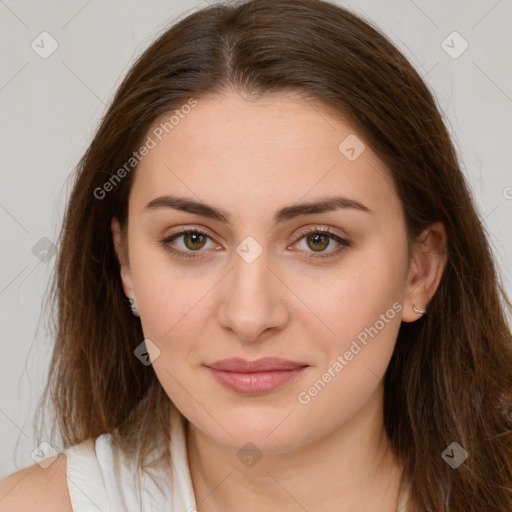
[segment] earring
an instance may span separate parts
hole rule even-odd
[[[426,310],[421,309],[417,308],[414,304],[413,306],[413,310],[417,313],[424,314],[426,313]]]
[[[135,302],[133,298],[127,298],[131,312],[133,316],[139,317],[138,310],[135,304]]]

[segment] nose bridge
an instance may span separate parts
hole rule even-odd
[[[233,268],[230,273],[229,284],[222,308],[221,322],[237,333],[238,337],[247,340],[255,339],[264,330],[274,327],[282,327],[287,318],[287,309],[284,303],[283,298],[272,281],[277,279],[269,269],[269,251],[261,246],[253,237],[247,237],[237,247],[233,259]]]
[[[231,277],[230,302],[236,298],[237,303],[243,304],[258,301],[267,301],[272,300],[268,293],[272,287],[270,281],[272,274],[267,267],[269,263],[268,250],[264,250],[262,246],[251,237],[247,237],[236,249],[236,255],[234,255],[234,266]]]

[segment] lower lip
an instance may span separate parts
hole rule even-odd
[[[208,367],[218,381],[226,387],[238,393],[249,395],[259,394],[271,391],[276,388],[291,380],[308,367],[301,367],[290,370],[280,370],[245,373],[218,370]]]

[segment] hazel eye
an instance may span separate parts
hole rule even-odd
[[[207,237],[205,235],[195,232],[184,233],[178,236],[183,236],[183,241],[186,247],[192,250],[195,250],[203,248]]]
[[[206,242],[212,238],[205,232],[196,228],[187,230],[183,229],[176,233],[167,237],[160,241],[161,245],[173,254],[186,258],[191,258],[200,257],[200,254],[195,253],[205,252],[201,250],[206,246]],[[181,248],[174,248],[173,243],[181,238],[183,245]]]
[[[328,247],[330,242],[334,239],[326,235],[318,233],[313,233],[315,234],[310,234],[305,237],[306,242],[308,247],[312,248],[315,252],[322,251]]]
[[[299,233],[303,235],[295,245],[298,247],[303,240],[305,243],[305,249],[300,249],[309,254],[306,257],[311,259],[332,257],[336,255],[345,248],[351,245],[349,241],[341,237],[337,234],[333,232],[328,228],[316,228],[312,230],[303,230]],[[333,250],[325,251],[325,250],[333,240],[338,244]],[[308,249],[312,249],[309,252]]]

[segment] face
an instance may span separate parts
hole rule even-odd
[[[121,274],[126,295],[135,299],[156,375],[173,403],[197,429],[224,446],[239,448],[249,440],[261,449],[276,453],[303,446],[329,434],[352,421],[382,388],[382,379],[390,359],[404,312],[403,303],[411,278],[403,211],[387,169],[369,147],[364,147],[351,126],[301,98],[283,94],[249,102],[232,92],[221,97],[202,99],[168,133],[148,132],[157,143],[136,169],[129,200],[129,219],[127,227],[127,258],[123,261]],[[208,368],[217,361],[237,357],[251,362],[267,356],[301,364],[301,370],[231,375],[235,389],[220,381],[229,374]],[[216,217],[204,215],[205,209],[182,209],[165,195],[205,204],[218,211]],[[302,205],[343,197],[332,208],[301,209]]]

